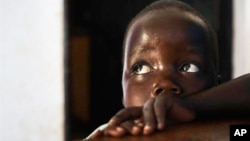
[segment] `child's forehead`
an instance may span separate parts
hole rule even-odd
[[[163,39],[166,41],[177,43],[186,40],[184,41],[192,42],[192,44],[197,44],[201,42],[201,41],[204,43],[208,41],[207,38],[209,36],[207,31],[203,25],[203,21],[201,24],[201,21],[194,17],[190,17],[190,15],[181,13],[179,12],[172,12],[162,11],[156,10],[158,11],[151,12],[142,16],[138,17],[129,28],[126,41],[128,43],[127,41],[143,41],[146,37],[150,35],[150,41],[154,40],[153,36],[156,39],[160,39],[158,38],[159,36],[161,41]]]
[[[182,35],[184,40],[190,43],[190,45],[202,52],[206,52],[205,56],[209,57],[209,60],[213,60],[217,68],[217,49],[216,40],[210,26],[208,24],[203,18],[195,14],[190,12],[173,9],[169,10],[162,9],[162,10],[156,9],[158,10],[153,10],[146,13],[140,14],[131,22],[127,30],[124,42],[124,52],[123,54],[125,58],[129,57],[130,58],[133,52],[137,52],[138,47],[144,47],[137,44],[139,44],[146,39],[147,35],[157,34],[164,38],[167,39],[164,41],[176,41],[176,43],[180,42],[176,35]],[[152,41],[152,37],[156,36],[150,36],[148,41]],[[169,45],[169,42],[165,42]]]
[[[198,52],[202,54],[209,48],[208,43],[209,42],[207,30],[203,26],[201,22],[193,17],[191,17],[187,14],[177,13],[167,13],[164,11],[158,11],[156,12],[152,12],[142,16],[136,19],[131,26],[126,37],[125,44],[125,53],[130,57],[139,52],[143,52],[143,50],[149,50],[147,49],[153,47],[157,44],[158,48],[164,48],[167,46],[175,46],[181,52],[187,50],[190,52]],[[165,48],[161,51],[167,51]]]

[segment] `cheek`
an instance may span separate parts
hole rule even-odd
[[[136,84],[131,82],[123,83],[123,103],[125,107],[138,106],[143,106],[145,102],[149,99],[150,99],[150,88],[148,85],[144,84]]]

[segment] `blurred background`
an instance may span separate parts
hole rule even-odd
[[[121,60],[123,39],[126,27],[131,19],[144,7],[155,0],[124,0],[120,1],[114,0],[69,0],[66,5],[67,9],[68,34],[69,44],[69,114],[70,138],[76,138],[83,137],[88,134],[100,125],[108,121],[110,117],[120,109],[122,108],[122,96],[121,81],[122,67]],[[223,81],[228,81],[231,77],[232,71],[232,53],[232,0],[181,0],[189,4],[202,13],[210,22],[218,35],[218,39],[220,48],[221,66],[220,70],[223,75]]]

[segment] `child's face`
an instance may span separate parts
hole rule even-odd
[[[123,94],[124,92],[123,102],[125,107],[136,106],[142,106],[149,98],[164,94],[175,94],[183,97],[200,91],[206,89],[215,85],[214,65],[211,58],[211,53],[209,45],[208,33],[203,26],[203,22],[192,17],[188,18],[189,16],[181,14],[170,14],[166,12],[159,11],[155,11],[150,14],[147,14],[137,19],[129,29],[125,41],[124,67],[123,72]]]

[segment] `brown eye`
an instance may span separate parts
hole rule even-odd
[[[199,72],[200,70],[198,66],[192,63],[185,63],[181,66],[180,71],[187,72],[195,73],[193,72]]]
[[[151,72],[151,67],[145,64],[139,63],[135,65],[132,70],[132,73],[140,75],[141,74],[145,74]]]

